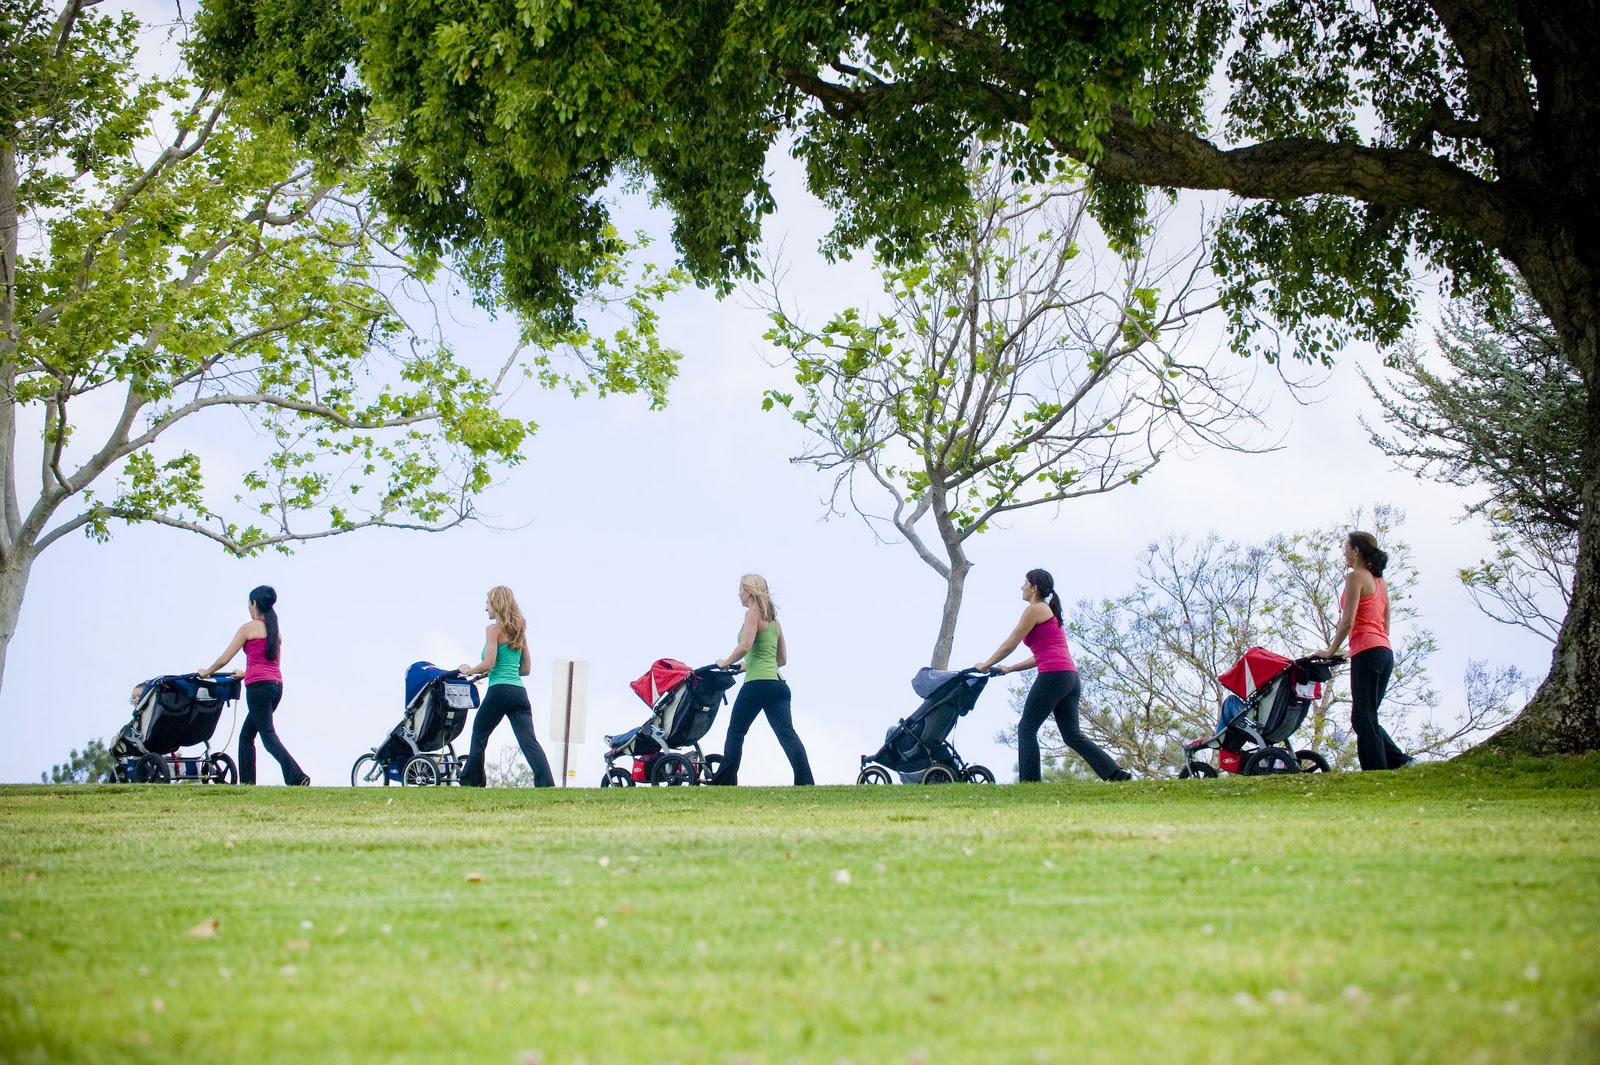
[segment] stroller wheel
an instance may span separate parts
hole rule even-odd
[[[1216,778],[1218,774],[1216,769],[1207,763],[1198,761],[1189,761],[1178,773],[1178,779],[1199,778]]]
[[[701,783],[711,784],[723,761],[723,756],[719,754],[709,754],[701,761]]]
[[[979,784],[995,784],[995,778],[993,772],[985,766],[979,765],[970,765],[963,772],[962,778],[964,782]]]
[[[1331,768],[1326,758],[1321,754],[1313,750],[1305,749],[1296,752],[1300,772],[1320,772],[1325,773],[1330,772]]]
[[[651,783],[655,785],[676,786],[696,784],[696,774],[688,759],[681,755],[668,753],[655,760],[651,767],[650,774]]]
[[[408,786],[436,786],[439,781],[438,767],[432,759],[426,755],[415,755],[405,763],[401,776],[402,784]]]
[[[369,752],[356,759],[351,772],[351,787],[388,786],[390,782],[388,766],[376,760],[375,755]]]
[[[1299,762],[1295,755],[1286,750],[1273,747],[1264,747],[1252,751],[1241,759],[1241,773],[1247,776],[1287,774],[1297,773],[1300,769]]]
[[[607,769],[601,780],[601,787],[632,787],[635,783],[628,772],[619,768],[613,767]]]
[[[231,785],[236,784],[238,779],[237,767],[231,757],[225,753],[219,752],[211,756],[210,761],[208,781],[212,783]]]
[[[949,767],[941,765],[933,765],[922,773],[921,783],[927,785],[953,783],[956,778],[955,774]]]
[[[860,785],[891,785],[892,781],[888,771],[874,764],[863,769],[858,776],[856,783]]]
[[[171,777],[166,761],[158,755],[152,754],[145,754],[139,758],[135,768],[135,780],[140,783],[166,783],[170,781]]]

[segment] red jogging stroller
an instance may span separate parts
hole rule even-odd
[[[1216,777],[1219,771],[1251,775],[1330,771],[1327,759],[1316,750],[1290,750],[1288,740],[1304,720],[1312,702],[1321,697],[1321,685],[1331,679],[1333,667],[1344,663],[1343,657],[1307,657],[1293,660],[1258,647],[1252,647],[1218,680],[1232,695],[1225,701],[1223,719],[1214,735],[1184,744],[1186,764],[1178,773],[1179,778]],[[1217,765],[1201,759],[1206,750],[1217,751]]]

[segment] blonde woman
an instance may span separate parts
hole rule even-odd
[[[492,620],[485,630],[482,662],[461,664],[458,668],[463,674],[487,674],[487,691],[474,720],[470,752],[462,771],[461,782],[464,786],[482,787],[486,785],[485,759],[489,738],[502,719],[508,719],[517,742],[533,773],[536,787],[554,787],[554,782],[546,756],[535,734],[530,703],[522,678],[530,673],[531,665],[526,639],[526,621],[510,589],[504,586],[496,586],[487,593],[486,611]]]
[[[764,711],[793,770],[795,785],[815,784],[806,752],[792,724],[790,689],[778,671],[787,661],[787,647],[766,580],[757,574],[744,574],[739,583],[739,600],[746,610],[735,649],[716,665],[724,670],[743,660],[745,680],[732,709],[721,765],[711,783],[722,785],[736,784],[745,736],[756,717]]]

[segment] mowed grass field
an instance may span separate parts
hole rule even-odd
[[[142,786],[0,788],[0,1060],[7,1062],[484,1062],[507,1065],[627,1062],[1447,1062],[1451,1064],[1600,1061],[1600,759],[1278,779],[979,787],[506,791]]]

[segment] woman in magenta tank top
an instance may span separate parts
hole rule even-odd
[[[1415,760],[1402,751],[1378,721],[1378,712],[1393,670],[1394,658],[1388,635],[1390,614],[1387,590],[1382,577],[1388,557],[1370,532],[1350,532],[1344,548],[1344,559],[1348,570],[1340,602],[1341,617],[1329,647],[1315,654],[1327,658],[1335,655],[1348,634],[1350,645],[1350,674],[1352,726],[1357,738],[1358,761],[1362,770],[1393,770],[1410,764]]]
[[[1032,653],[1025,661],[997,670],[1003,674],[1037,667],[1038,674],[1029,692],[1018,728],[1019,781],[1030,782],[1041,780],[1041,763],[1037,732],[1052,715],[1064,740],[1103,780],[1130,780],[1132,775],[1081,731],[1078,710],[1081,694],[1080,679],[1067,645],[1059,597],[1055,594],[1053,577],[1046,570],[1036,569],[1027,572],[1020,593],[1027,604],[1015,629],[995,653],[974,668],[987,671],[1022,644]]]
[[[270,586],[260,586],[249,592],[248,605],[251,620],[241,626],[223,654],[209,667],[197,672],[207,677],[226,667],[242,649],[245,653],[246,669],[233,671],[232,676],[243,678],[246,688],[247,717],[239,736],[238,763],[240,784],[256,784],[255,739],[259,736],[263,746],[279,763],[286,785],[310,785],[310,779],[289,753],[275,731],[273,716],[283,694],[280,665],[281,637],[275,609],[276,593]]]

